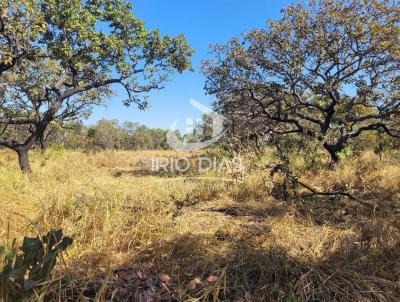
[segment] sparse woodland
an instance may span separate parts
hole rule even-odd
[[[397,0],[313,0],[306,4],[294,4],[283,10],[280,19],[212,48],[212,54],[202,62],[206,92],[216,98],[212,109],[224,118],[225,135],[211,147],[190,152],[172,150],[166,139],[167,130],[150,128],[137,123],[103,119],[90,126],[82,123],[94,107],[104,103],[119,85],[127,97],[124,102],[146,109],[148,92],[163,88],[172,73],[193,69],[190,62],[193,50],[184,36],[168,37],[148,28],[133,14],[131,4],[122,0],[59,1],[24,0],[0,1],[0,301],[131,301],[150,302],[173,301],[280,301],[284,302],[363,301],[400,301],[400,8]],[[213,121],[206,114],[190,135],[176,133],[180,139],[206,141],[213,137]],[[154,157],[187,159],[192,169],[176,170],[172,162],[162,171],[154,171]],[[196,159],[206,157],[214,159],[225,169],[205,171],[195,167]],[[98,31],[99,23],[108,25],[109,31]]]

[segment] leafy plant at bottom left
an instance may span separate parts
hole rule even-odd
[[[20,301],[30,296],[33,292],[33,288],[37,287],[49,278],[50,274],[56,263],[57,257],[59,253],[65,251],[73,242],[72,238],[64,236],[62,230],[52,230],[45,235],[34,238],[24,237],[22,247],[17,248],[15,239],[11,248],[7,249],[0,245],[0,300],[9,301]]]

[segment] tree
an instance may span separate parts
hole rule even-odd
[[[28,152],[38,141],[42,140],[48,126],[54,121],[69,121],[86,116],[92,107],[101,103],[112,94],[116,87],[120,85],[126,96],[124,103],[128,105],[134,103],[141,109],[145,109],[148,105],[145,95],[149,91],[162,88],[169,75],[175,71],[181,72],[191,68],[190,59],[192,50],[183,36],[162,38],[157,30],[146,30],[142,21],[133,15],[131,4],[122,0],[73,0],[69,1],[49,0],[38,0],[10,1],[0,0],[1,7],[0,32],[0,145],[11,149],[17,152],[21,169],[27,172],[31,171],[28,159]],[[7,136],[7,129],[12,126],[27,129],[29,134],[22,138]]]
[[[89,142],[92,143],[92,139],[88,137],[88,127],[78,120],[79,121],[73,121],[68,123],[64,123],[55,127],[50,126],[49,128],[50,135],[47,135],[45,143],[46,148],[52,145],[57,145],[67,149],[79,150],[86,149]]]
[[[244,123],[251,124],[258,118],[257,131],[263,128],[263,133],[279,135],[295,133],[319,140],[330,155],[333,162],[337,162],[339,158],[338,153],[353,139],[368,131],[382,131],[391,136],[399,137],[400,96],[399,91],[400,77],[399,73],[400,57],[400,12],[396,1],[388,0],[379,1],[375,0],[314,0],[308,5],[292,5],[283,11],[282,19],[269,22],[265,29],[257,29],[245,35],[242,40],[234,39],[226,44],[214,47],[215,58],[204,62],[203,70],[207,78],[206,89],[208,93],[217,96],[216,109],[223,113],[228,112],[235,114]]]
[[[121,129],[117,120],[106,120],[104,119],[99,121],[93,126],[89,128],[87,133],[92,145],[96,148],[107,149],[120,149],[122,144],[123,137],[123,133]]]
[[[0,61],[0,75],[12,68],[19,62],[23,60],[34,60],[34,55],[38,48],[33,42],[44,30],[43,26],[44,24],[43,19],[38,16],[39,11],[34,10],[34,0],[15,0],[11,2],[0,0],[0,52],[1,56]]]

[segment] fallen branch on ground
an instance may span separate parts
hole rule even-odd
[[[348,198],[359,203],[368,207],[373,208],[374,206],[359,199],[355,197],[351,194],[347,192],[339,191],[329,191],[327,192],[318,190],[298,179],[290,170],[287,164],[277,164],[273,166],[266,166],[272,171],[270,173],[272,177],[276,173],[280,173],[284,174],[285,178],[290,180],[296,184],[303,187],[312,193],[304,197],[323,196],[343,196]]]

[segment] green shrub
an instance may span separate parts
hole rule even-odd
[[[62,230],[52,230],[44,236],[34,238],[24,237],[21,249],[17,248],[14,241],[12,246],[9,250],[0,245],[0,271],[0,297],[7,301],[20,301],[32,295],[34,288],[38,286],[49,278],[50,274],[56,263],[56,259],[60,252],[65,251],[72,243],[72,239],[68,237],[64,237]]]

